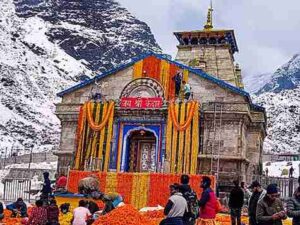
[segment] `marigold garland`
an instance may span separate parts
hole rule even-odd
[[[98,149],[98,159],[102,161],[103,159],[103,146],[105,134],[105,129],[102,129],[100,132],[100,137]],[[101,120],[102,118],[102,121],[107,113],[107,107],[108,103],[106,101],[103,106],[103,111]],[[102,168],[100,168],[100,163],[98,166],[99,171],[100,170],[104,169]]]
[[[180,174],[181,173],[183,172],[183,168],[184,160],[183,162],[184,144],[184,138],[185,132],[179,132],[179,144],[178,149],[179,147],[178,153],[178,157],[177,170]],[[182,104],[180,110],[180,123],[183,123],[185,118],[185,105],[187,104]]]
[[[108,171],[109,167],[110,158],[111,142],[113,134],[113,129],[112,131],[113,123],[114,111],[112,110],[110,114],[110,116],[108,122],[108,123],[107,140],[105,153],[104,166],[104,171]],[[110,109],[111,108],[108,108],[108,112]]]
[[[113,134],[113,130],[114,106],[114,102],[107,102],[101,103],[87,102],[81,107],[81,112],[79,117],[78,126],[77,132],[79,137],[79,141],[77,143],[77,150],[75,154],[75,158],[74,169],[78,169],[82,170],[86,169],[91,170],[102,170],[107,171],[109,167],[109,158],[111,147],[111,141]],[[97,124],[100,122],[99,126]]]
[[[185,132],[185,137],[184,154],[183,169],[184,169],[183,173],[189,173],[190,171],[190,159],[191,139],[191,126],[188,126]],[[191,106],[191,105],[189,102],[187,105],[187,111],[189,111]]]
[[[107,123],[109,119],[109,117],[112,112],[114,108],[114,102],[110,102],[109,107],[106,114],[105,115],[104,119],[102,120],[100,124],[96,125],[92,118],[92,113],[91,104],[93,103],[89,102],[87,104],[87,116],[90,127],[95,131],[99,131],[103,129]]]
[[[190,170],[190,174],[196,174],[198,158],[199,144],[199,119],[198,102],[196,105],[196,109],[194,115],[193,121],[192,136],[192,144],[191,161]]]
[[[76,139],[77,137],[76,145],[77,143],[77,148],[82,145],[83,134],[82,133],[85,127],[86,115],[86,105],[85,103],[82,107],[81,105],[79,116],[77,128],[77,132]],[[79,169],[81,155],[81,151],[78,151],[77,149],[75,156],[75,163],[74,167],[75,169]]]
[[[170,172],[172,173],[176,173],[177,171],[176,165],[177,167],[176,160],[178,156],[177,153],[177,147],[178,135],[178,131],[173,122],[173,127],[172,140],[171,159],[171,163],[170,168],[171,166]],[[176,103],[175,108],[176,113],[178,116],[179,105],[177,104]],[[171,112],[172,111],[173,110],[170,109]],[[171,113],[172,116],[172,112]]]
[[[191,107],[188,113],[188,116],[186,121],[181,123],[178,122],[177,117],[175,110],[175,105],[174,103],[170,103],[170,109],[171,117],[173,124],[176,128],[179,131],[183,131],[187,129],[187,128],[190,124],[193,118],[196,109],[197,110],[199,109],[194,106],[196,106],[196,102],[192,102],[191,105]]]
[[[178,104],[170,103],[168,113],[168,117],[166,133],[166,160],[170,161],[170,173],[186,173],[195,174],[197,169],[197,160],[199,148],[199,103],[193,101],[193,102],[184,103]]]
[[[139,61],[134,64],[133,73],[133,79],[141,78],[142,77],[143,69],[143,60],[141,60]]]

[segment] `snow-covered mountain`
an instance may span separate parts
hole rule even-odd
[[[260,85],[258,81],[258,85],[253,82],[252,90],[257,93],[253,97],[254,102],[265,107],[266,109],[268,120],[267,131],[268,135],[265,141],[264,148],[265,152],[282,153],[300,153],[300,55],[296,53],[289,62],[285,64],[269,77],[267,82],[260,88],[256,88]],[[251,80],[256,80],[255,75]],[[250,81],[247,86],[251,86]]]
[[[260,94],[266,92],[271,92],[278,93],[285,90],[290,90],[294,89],[298,86],[300,85],[300,54],[295,54],[288,62],[278,69],[277,70],[274,74],[272,74],[271,80],[262,87],[255,93]]]
[[[97,0],[93,1],[69,0],[0,0],[0,7],[0,148],[2,154],[5,147],[23,148],[28,145],[35,144],[37,150],[48,149],[58,144],[60,126],[59,121],[54,114],[54,104],[57,100],[56,93],[78,81],[83,75],[92,76],[98,71],[104,71],[144,51],[149,50],[160,52],[160,48],[157,44],[148,26],[144,23],[136,19],[126,10],[113,0]]]
[[[268,121],[267,122],[267,132],[268,134],[265,140],[264,147],[265,152],[282,153],[300,153],[300,86],[296,88],[289,90],[284,90],[278,93],[268,92],[259,95],[254,97],[254,101],[260,105],[264,106],[266,109]]]
[[[244,77],[243,80],[243,81],[245,85],[245,90],[249,92],[250,93],[256,93],[262,88],[269,82],[271,81],[273,73],[265,73],[261,74],[258,74]]]

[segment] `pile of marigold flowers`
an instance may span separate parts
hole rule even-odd
[[[152,221],[149,217],[145,216],[140,213],[131,205],[125,205],[115,209],[109,213],[103,216],[99,217],[93,224],[98,225],[157,225],[156,221]]]
[[[60,213],[59,217],[59,221],[60,225],[70,225],[71,223],[72,217],[73,219],[73,214],[70,212],[66,213],[67,214]]]
[[[9,225],[14,225],[21,224],[21,222],[22,218],[11,218],[11,213],[12,215],[11,211],[10,211],[6,209],[4,209],[4,218],[1,222],[4,224]]]

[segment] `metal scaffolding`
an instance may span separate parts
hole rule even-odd
[[[209,131],[208,136],[208,142],[210,141],[209,137],[212,129],[213,133],[213,136],[211,144],[211,152],[210,150],[211,156],[211,167],[210,171],[212,175],[215,175],[217,180],[218,180],[219,176],[220,162],[221,142],[222,130],[223,108],[223,104],[221,103],[214,102],[213,118],[212,125],[213,125]],[[218,139],[217,145],[216,146],[216,141],[217,137]]]

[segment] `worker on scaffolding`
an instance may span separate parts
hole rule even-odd
[[[178,97],[180,93],[181,86],[182,80],[183,75],[181,71],[179,71],[181,70],[177,71],[176,75],[171,79],[174,80],[175,84],[175,96]]]
[[[189,99],[191,95],[191,88],[190,84],[189,84],[185,81],[181,82],[183,83],[183,87],[184,97],[185,100],[189,100]]]

